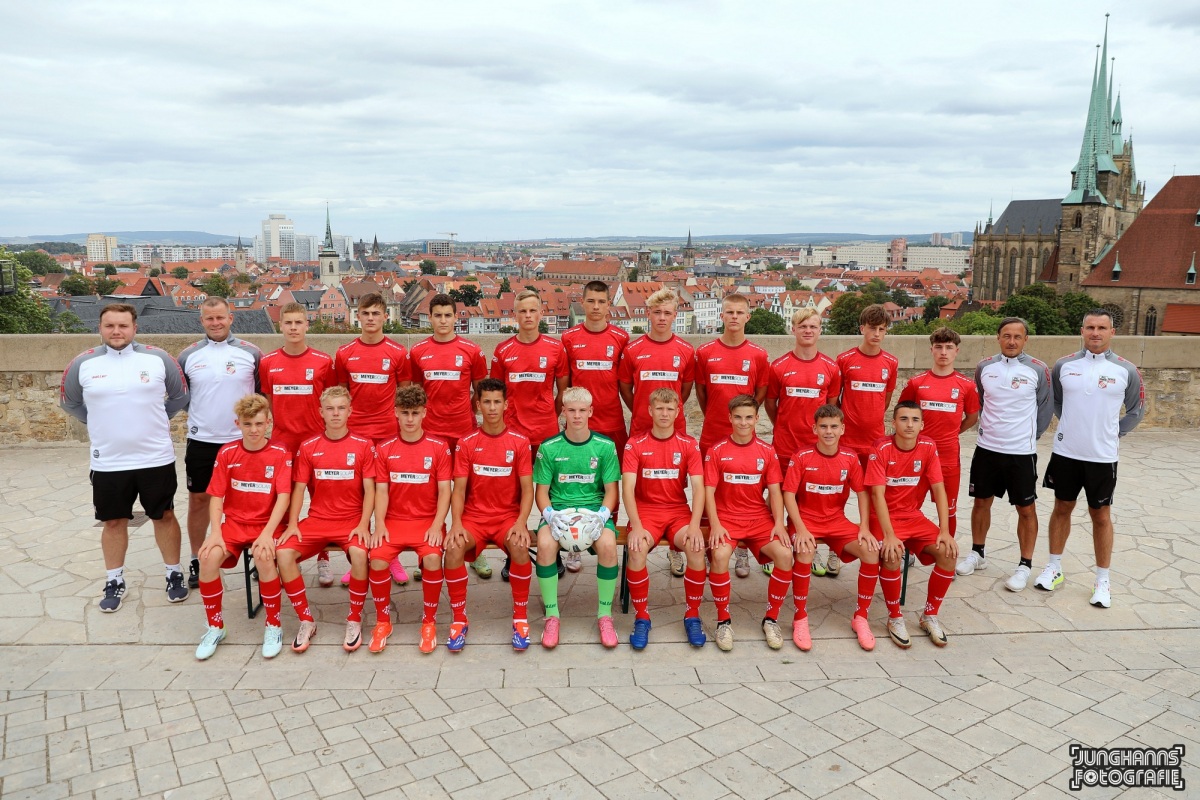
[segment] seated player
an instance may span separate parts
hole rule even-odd
[[[489,543],[507,551],[511,560],[509,580],[513,597],[513,648],[522,652],[530,646],[527,608],[532,566],[528,549],[531,545],[527,521],[534,499],[529,439],[505,427],[506,387],[502,380],[487,378],[479,382],[476,402],[482,419],[482,427],[458,440],[454,464],[454,484],[451,500],[451,528],[445,542],[444,575],[453,615],[447,645],[450,652],[460,652],[465,646],[469,623],[466,611],[467,579],[466,561],[472,561]]]
[[[405,550],[414,550],[419,557],[422,573],[423,613],[419,647],[422,653],[431,653],[436,647],[436,616],[442,585],[442,546],[452,487],[452,459],[445,439],[428,435],[423,430],[427,401],[425,390],[414,384],[397,389],[395,402],[400,436],[383,442],[377,449],[375,527],[369,541],[370,551],[369,580],[376,611],[376,624],[369,647],[371,652],[381,653],[392,630],[389,608],[391,600],[389,565]]]
[[[264,659],[276,656],[282,648],[282,630],[280,622],[280,583],[275,564],[275,537],[280,532],[290,498],[292,463],[291,454],[267,440],[267,431],[271,424],[268,401],[260,395],[252,394],[237,400],[233,409],[242,438],[219,449],[207,491],[210,495],[210,532],[198,551],[200,590],[208,627],[196,651],[197,660],[209,659],[226,635],[222,617],[223,585],[220,570],[236,567],[244,551],[250,549],[257,567],[266,622],[262,652]]]
[[[781,649],[784,638],[777,622],[780,609],[792,582],[793,548],[786,532],[779,463],[772,446],[757,437],[758,404],[753,395],[735,396],[728,404],[732,435],[710,448],[705,458],[706,505],[710,528],[708,543],[710,564],[709,583],[717,609],[716,643],[723,652],[733,649],[733,635],[729,610],[730,590],[728,568],[734,545],[740,543],[762,564],[774,562],[768,584],[768,605],[762,624],[765,639],[770,649]]]
[[[796,563],[793,572],[793,595],[795,607],[792,642],[802,651],[810,651],[812,644],[806,605],[817,541],[824,542],[845,564],[861,558],[858,585],[858,607],[850,623],[863,650],[873,650],[875,642],[867,617],[879,574],[878,542],[868,529],[869,499],[863,483],[863,473],[856,454],[838,446],[845,427],[843,413],[836,405],[826,404],[814,411],[816,446],[802,447],[792,456],[783,485],[783,496],[789,519],[795,530],[793,540]],[[845,505],[851,490],[857,495],[860,523],[851,522],[845,515]]]
[[[537,576],[545,608],[546,619],[542,639],[543,648],[551,649],[558,645],[560,631],[557,560],[560,547],[556,538],[561,522],[556,518],[563,509],[574,508],[597,512],[604,526],[590,549],[597,557],[598,622],[602,645],[607,648],[617,647],[618,641],[612,616],[612,603],[619,571],[617,564],[616,530],[611,516],[617,502],[617,486],[620,470],[614,441],[590,430],[588,424],[593,412],[591,392],[582,387],[569,387],[562,394],[565,430],[543,441],[537,452],[534,468],[535,499],[543,519],[537,534]]]
[[[317,627],[310,610],[299,563],[321,552],[328,546],[336,546],[344,551],[351,565],[350,605],[343,647],[350,653],[361,646],[362,613],[368,585],[368,542],[371,516],[375,505],[375,453],[371,440],[350,433],[347,424],[351,413],[350,394],[343,386],[327,388],[321,395],[321,414],[326,426],[323,433],[302,443],[297,454],[293,472],[294,484],[290,502],[289,523],[275,550],[282,584],[301,623],[291,648],[298,653],[308,649]],[[306,488],[310,496],[309,512],[305,520],[299,520]]]
[[[675,422],[680,410],[679,395],[670,388],[658,388],[648,395],[652,429],[632,437],[625,446],[622,461],[622,495],[629,519],[627,542],[628,563],[626,572],[630,597],[635,610],[635,620],[629,640],[632,649],[641,650],[647,646],[651,622],[648,610],[649,593],[648,556],[661,539],[667,539],[671,550],[683,554],[687,561],[684,577],[686,600],[684,623],[689,643],[698,647],[707,643],[698,612],[707,580],[704,539],[700,523],[704,508],[703,466],[697,441],[689,435],[675,431]],[[690,484],[692,500],[689,508],[686,490]]]
[[[939,456],[934,441],[921,435],[922,412],[917,401],[901,401],[893,413],[894,435],[877,441],[869,457],[865,481],[871,492],[870,529],[881,544],[880,554],[882,563],[880,582],[889,617],[887,628],[892,641],[905,650],[911,645],[900,606],[901,568],[906,547],[923,564],[936,564],[929,579],[927,600],[919,623],[937,647],[945,646],[948,640],[937,617],[941,604],[954,578],[958,547],[948,528],[948,506]],[[932,494],[938,513],[937,526],[922,513],[921,507],[926,494]]]

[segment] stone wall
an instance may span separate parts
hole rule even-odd
[[[62,371],[76,355],[99,342],[92,335],[0,335],[0,444],[87,440],[85,426],[66,416],[57,406]],[[1146,383],[1147,405],[1145,427],[1191,429],[1200,423],[1200,337],[1121,337],[1115,340],[1116,351],[1140,366]],[[884,345],[901,361],[900,387],[910,375],[930,367],[928,342],[924,337],[889,337]],[[1081,346],[1078,337],[1036,337],[1030,341],[1029,353],[1049,363]],[[964,341],[958,364],[969,375],[977,361],[996,352],[996,343],[993,337],[969,337]],[[177,354],[195,337],[166,335],[138,339]],[[774,358],[792,348],[791,337],[754,337]],[[822,350],[832,356],[858,343],[857,337],[823,337]],[[312,345],[330,353],[353,337],[342,335],[310,336]],[[283,345],[281,335],[249,337],[266,352]],[[689,428],[698,434],[702,418],[694,400],[688,402]],[[487,355],[505,336],[486,336],[476,338]],[[185,414],[174,420],[173,430],[180,441],[185,427]],[[423,337],[395,337],[408,347]],[[706,341],[706,337],[687,337],[696,345]]]

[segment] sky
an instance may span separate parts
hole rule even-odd
[[[262,2],[146,3],[142,0],[0,4],[0,236],[128,230],[200,230],[253,237],[268,213],[287,213],[300,233],[322,234],[327,201],[335,232],[384,241],[443,238],[451,231],[466,241],[577,237],[798,232],[922,233],[968,229],[1011,200],[1066,196],[1082,136],[1096,51],[1110,11],[1109,49],[1139,176],[1152,196],[1172,174],[1200,174],[1200,5],[1193,0],[967,3],[805,3],[788,0],[577,0],[573,2]]]

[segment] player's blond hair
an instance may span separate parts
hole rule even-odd
[[[243,421],[251,419],[261,413],[265,413],[270,417],[270,406],[268,400],[263,396],[259,394],[249,394],[236,401],[233,408],[236,418]]]
[[[329,400],[340,398],[344,398],[350,401],[350,393],[346,387],[338,385],[326,388],[321,394],[319,400],[320,404],[324,405]]]
[[[819,317],[820,312],[816,308],[810,307],[805,307],[797,310],[792,317],[792,325],[795,326],[812,317]]]
[[[280,315],[281,321],[283,316],[296,313],[304,315],[307,320],[307,310],[302,304],[293,301],[288,303],[281,308]]]
[[[666,387],[662,387],[652,391],[649,396],[648,402],[651,409],[655,404],[664,403],[673,403],[679,406],[679,395],[672,389]]]
[[[589,406],[593,404],[593,397],[589,390],[584,387],[578,386],[572,386],[564,390],[561,395],[561,400],[564,405],[568,403],[583,403]]]
[[[535,289],[527,288],[517,294],[514,301],[514,306],[527,299],[537,299],[539,302],[539,308],[541,299],[539,294]]]
[[[656,291],[647,297],[646,302],[647,307],[653,309],[669,303],[678,306],[678,299],[671,288],[665,287]]]
[[[746,295],[735,292],[723,296],[722,303],[723,306],[728,303],[741,304],[748,310],[750,307],[750,300]]]

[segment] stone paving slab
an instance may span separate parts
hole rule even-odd
[[[758,632],[767,581],[759,572],[733,583],[734,652],[688,648],[678,617],[684,596],[660,552],[651,557],[652,644],[645,652],[601,649],[594,626],[594,562],[562,581],[563,643],[555,650],[514,654],[508,644],[509,588],[498,579],[470,578],[471,643],[462,654],[416,652],[420,586],[393,587],[400,621],[385,654],[345,653],[340,646],[345,590],[309,588],[321,632],[309,652],[265,663],[259,653],[262,619],[247,620],[240,572],[225,574],[228,639],[209,662],[195,662],[193,651],[204,623],[197,597],[172,607],[161,594],[161,563],[147,525],[131,533],[126,605],[114,616],[97,612],[102,569],[86,477],[86,452],[80,445],[0,449],[0,631],[0,797],[347,797],[852,798],[1155,797],[1200,795],[1200,520],[1193,511],[1200,471],[1200,434],[1141,431],[1125,440],[1117,500],[1112,610],[1089,607],[1091,554],[1086,515],[1080,510],[1064,562],[1068,582],[1057,592],[1008,593],[1001,586],[1016,558],[1013,514],[996,506],[987,570],[955,581],[941,615],[952,644],[941,650],[917,635],[911,650],[899,651],[884,636],[882,602],[874,603],[870,622],[880,640],[874,653],[859,649],[848,627],[856,568],[850,564],[839,579],[813,579],[810,603],[814,651],[768,650]],[[1072,743],[1100,747],[1185,745],[1186,792],[1108,789],[1069,792]],[[906,608],[913,632],[929,571],[914,568]],[[1043,491],[1036,569],[1044,562],[1050,501]],[[541,628],[536,588],[530,610],[535,634]],[[618,632],[626,638],[633,618],[618,615]],[[285,629],[295,631],[294,615],[284,608]]]

